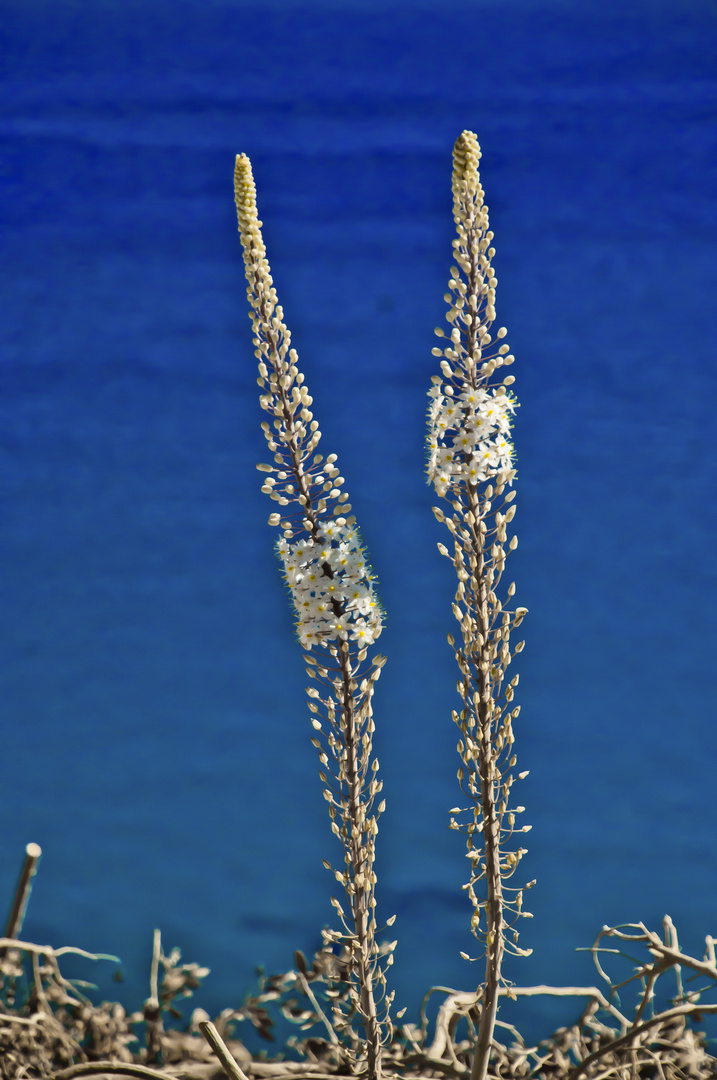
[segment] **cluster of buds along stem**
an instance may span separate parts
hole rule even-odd
[[[385,658],[378,656],[369,661],[367,648],[381,635],[383,614],[375,593],[373,578],[334,454],[324,457],[315,452],[321,437],[309,394],[273,283],[258,219],[255,188],[250,161],[243,153],[236,158],[235,195],[259,374],[260,402],[271,421],[261,424],[274,462],[257,466],[265,476],[262,490],[281,508],[270,516],[269,523],[283,530],[276,547],[296,611],[298,636],[305,650],[321,646],[323,663],[306,651],[307,672],[317,685],[308,689],[310,709],[332,830],[344,847],[345,870],[334,872],[344,891],[349,912],[333,897],[343,930],[326,932],[327,940],[341,943],[349,959],[350,1011],[337,1026],[348,1035],[353,1015],[358,1017],[366,1034],[359,1054],[370,1080],[380,1080],[382,1047],[392,1035],[390,1012],[393,995],[386,990],[385,969],[391,964],[394,944],[380,946],[376,939],[374,858],[377,822],[385,804],[373,806],[383,784],[377,778],[378,762],[372,755],[372,694]],[[343,1050],[348,1061],[357,1040],[347,1037]]]
[[[460,627],[460,643],[448,635],[457,659],[462,707],[452,713],[460,732],[458,782],[470,806],[453,808],[450,827],[466,832],[470,873],[466,888],[473,906],[472,931],[484,944],[486,967],[472,1080],[485,1078],[502,977],[501,966],[505,950],[527,955],[518,945],[517,919],[530,916],[523,908],[523,888],[508,885],[526,851],[518,840],[531,826],[517,824],[525,807],[511,805],[511,785],[528,773],[516,773],[513,726],[521,708],[513,703],[519,676],[509,677],[508,667],[525,642],[511,643],[511,634],[521,623],[528,609],[512,606],[515,584],[501,585],[507,557],[517,546],[517,536],[507,537],[515,511],[513,448],[508,438],[517,403],[509,389],[515,378],[503,371],[513,363],[502,327],[492,336],[497,280],[491,263],[495,254],[478,169],[481,154],[476,135],[465,130],[455,144],[453,178],[454,218],[457,229],[447,303],[448,343],[432,351],[440,360],[441,375],[433,377],[428,418],[428,478],[439,496],[450,501],[450,511],[434,508],[436,519],[447,526],[452,538],[452,552],[441,543],[438,550],[452,561],[459,581],[452,609]],[[436,329],[437,337],[446,338],[444,330]]]

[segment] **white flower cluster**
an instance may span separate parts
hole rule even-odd
[[[277,542],[277,552],[283,563],[286,579],[291,589],[294,604],[298,617],[298,631],[302,646],[309,649],[315,644],[330,640],[351,638],[360,644],[371,644],[382,632],[382,613],[372,585],[372,577],[359,536],[355,528],[347,524],[326,523],[321,529],[318,539],[294,542],[285,539]]]
[[[501,471],[511,469],[513,448],[507,438],[511,427],[511,415],[514,411],[516,402],[502,387],[467,389],[457,395],[451,385],[443,386],[438,382],[430,389],[428,482],[433,484],[438,495],[445,497],[449,489],[457,487],[461,482],[477,484],[495,476]]]

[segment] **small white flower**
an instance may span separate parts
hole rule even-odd
[[[453,449],[457,451],[462,451],[467,453],[472,452],[475,442],[475,435],[466,428],[462,428],[457,433],[453,441]]]
[[[316,643],[317,639],[316,635],[310,627],[303,627],[299,626],[299,636],[302,647],[310,649]]]
[[[476,413],[485,400],[487,396],[485,389],[474,389],[470,388],[462,394],[460,399],[464,406]]]
[[[465,465],[462,476],[468,483],[477,484],[482,480],[482,476],[476,464],[470,462]]]
[[[449,426],[454,426],[459,419],[461,414],[458,402],[450,401],[445,401],[442,406],[440,415],[442,420]]]
[[[351,632],[351,638],[362,644],[371,644],[374,640],[374,635],[371,627],[367,625],[361,620],[354,625]]]

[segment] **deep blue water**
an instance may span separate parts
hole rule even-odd
[[[273,276],[312,392],[326,450],[338,453],[389,616],[380,647],[389,660],[375,696],[376,743],[388,804],[379,839],[379,908],[397,916],[396,995],[412,1014],[431,983],[471,988],[481,977],[457,955],[471,950],[462,840],[446,828],[457,795],[450,601],[455,587],[423,474],[423,421],[451,255],[451,144],[464,127],[479,134],[499,279],[497,309],[516,357],[519,548],[511,561],[526,619],[517,738],[531,835],[525,876],[538,878],[521,942],[535,953],[509,970],[516,982],[593,982],[584,953],[603,923],[674,918],[688,949],[716,930],[715,541],[715,258],[717,254],[717,10],[711,0],[504,1],[356,3],[202,0],[0,0],[2,212],[2,741],[0,745],[0,906],[9,900],[28,840],[45,849],[24,929],[26,938],[120,954],[126,983],[81,969],[134,1008],[146,997],[153,927],[212,972],[198,1000],[211,1012],[239,1002],[260,963],[279,971],[318,945],[333,885],[320,860],[334,857],[303,696],[305,677],[274,555],[256,463],[265,457],[231,180],[235,153],[251,155]],[[541,1034],[568,1015],[534,1000],[518,1014],[527,1035]]]

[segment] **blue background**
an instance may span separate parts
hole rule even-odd
[[[251,155],[273,275],[313,398],[326,452],[337,452],[389,614],[380,649],[390,658],[376,693],[376,745],[388,803],[379,838],[379,912],[398,915],[394,986],[412,1016],[429,984],[472,988],[481,978],[457,953],[471,950],[462,839],[446,829],[457,796],[450,602],[456,581],[434,546],[444,540],[423,475],[424,416],[452,249],[451,146],[464,127],[476,131],[484,151],[482,174],[497,249],[498,319],[516,356],[519,549],[510,560],[519,603],[527,606],[517,739],[530,834],[525,876],[538,878],[521,942],[536,951],[507,972],[519,982],[593,982],[587,946],[603,923],[673,916],[689,949],[715,931],[715,529],[715,256],[717,252],[717,10],[711,0],[515,0],[328,2],[213,0],[2,0],[2,487],[2,725],[0,749],[0,895],[8,905],[28,840],[45,849],[23,934],[30,939],[120,954],[126,985],[113,985],[109,968],[81,972],[133,1007],[147,996],[152,930],[212,971],[198,999],[210,1012],[239,1003],[258,963],[285,971],[296,948],[316,949],[334,889],[320,859],[340,857],[328,828],[303,693],[306,681],[274,555],[256,462],[266,459],[231,182],[235,153]],[[512,1012],[528,1035],[545,1034],[573,1008],[532,1000]]]

